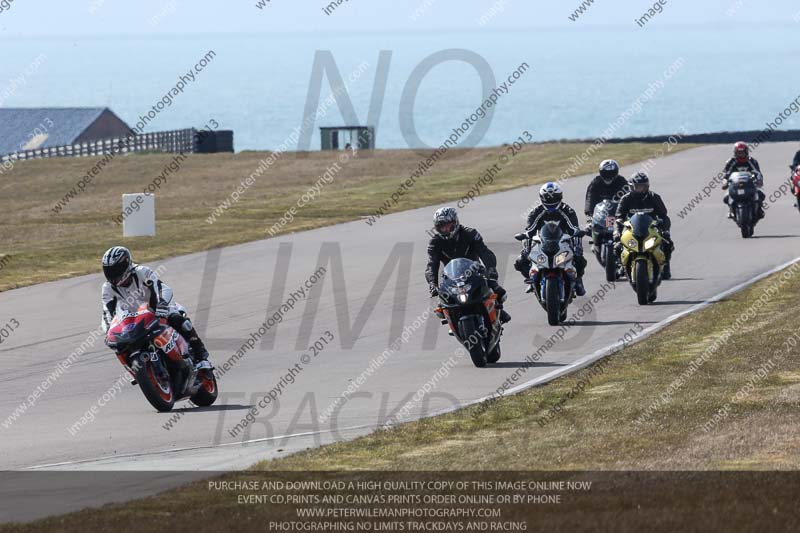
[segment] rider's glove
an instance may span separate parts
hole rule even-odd
[[[434,285],[430,285],[429,288],[430,295],[431,297],[435,297],[439,295],[438,288]]]
[[[671,236],[671,234],[669,230],[666,230],[662,232],[662,236],[664,239],[669,241]]]
[[[155,316],[159,318],[167,318],[169,314],[169,304],[165,302],[159,302],[155,310]]]
[[[487,267],[486,270],[486,274],[488,279],[493,280],[497,280],[499,279],[499,275],[497,269],[493,267]]]

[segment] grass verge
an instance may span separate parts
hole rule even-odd
[[[57,214],[52,210],[100,158],[62,158],[20,162],[0,179],[0,282],[0,291],[98,271],[101,254],[110,246],[121,243],[131,248],[137,260],[144,262],[267,238],[269,229],[338,161],[338,153],[318,152],[302,157],[287,152],[240,194],[239,199],[210,225],[207,220],[257,168],[268,152],[245,152],[236,154],[190,155],[166,176],[163,185],[156,191],[157,237],[122,239],[122,227],[112,219],[121,213],[121,194],[142,191],[176,160],[173,154],[136,155],[116,158],[106,165],[82,194],[76,196]],[[373,157],[360,156],[341,166],[330,184],[325,184],[311,202],[298,209],[293,221],[280,228],[276,235],[354,220],[373,214],[419,166],[421,156],[410,150],[376,150]],[[389,212],[404,210],[460,199],[506,151],[505,147],[452,151],[435,165]],[[502,172],[481,188],[481,194],[506,190],[558,178],[590,144],[543,144],[527,146],[504,166]],[[603,145],[577,173],[593,172],[596,161],[613,156],[623,164],[650,159],[661,146],[644,144]],[[674,152],[692,147],[688,145],[674,147]]]
[[[252,470],[266,472],[500,470],[513,471],[658,470],[794,470],[800,468],[798,436],[800,389],[800,335],[796,333],[796,318],[800,312],[800,265],[794,265],[715,305],[681,319],[659,333],[588,368],[538,388],[495,401],[490,409],[470,408],[375,433],[360,439],[302,452],[280,460],[258,463]],[[167,524],[189,524],[201,518],[206,528],[223,530],[242,519],[253,527],[270,519],[270,506],[240,507],[234,494],[218,493],[211,502],[206,483],[196,483],[161,496],[41,521],[28,526],[0,528],[4,531],[28,532],[46,528],[62,531],[119,530],[158,531]],[[711,514],[696,502],[711,482],[717,509],[730,509],[729,518],[743,516],[760,520],[747,505],[742,506],[723,479],[703,480],[702,489],[683,478],[669,481],[668,494],[704,523],[713,525]],[[628,513],[631,520],[651,520],[622,496],[639,488],[642,481],[632,478],[587,503],[607,526],[621,527],[617,513]],[[642,495],[662,521],[645,522],[650,526],[666,524],[675,517],[658,494]],[[537,525],[547,525],[559,510],[538,510]],[[575,531],[599,526],[577,513]],[[229,480],[248,479],[248,472],[226,475]],[[558,416],[547,416],[558,405]]]

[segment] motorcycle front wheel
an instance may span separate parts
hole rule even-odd
[[[556,278],[547,278],[545,289],[546,307],[548,320],[548,324],[552,326],[556,326],[560,324],[562,315],[560,299],[561,300],[559,283]]]
[[[488,354],[487,359],[487,363],[493,364],[500,360],[501,356],[501,350],[499,342],[492,351]]]
[[[163,368],[163,364],[160,359],[156,362],[151,361],[149,357],[142,360],[136,373],[136,379],[145,397],[152,406],[160,412],[168,412],[172,410],[175,402],[175,394],[167,371]]]
[[[213,370],[201,370],[202,374],[199,379],[201,380],[201,386],[194,395],[190,398],[191,402],[198,406],[205,407],[209,406],[215,403],[218,395],[218,391],[216,379]]]
[[[748,206],[740,205],[737,211],[737,221],[739,224],[742,238],[748,238],[752,237],[754,232],[753,215],[750,207]]]
[[[473,363],[476,367],[482,368],[487,365],[487,355],[484,347],[483,334],[478,330],[477,319],[460,321],[460,333],[465,347],[468,351]]]
[[[650,285],[648,269],[648,264],[645,260],[636,261],[635,268],[635,288],[637,296],[638,305],[646,305],[649,303],[650,289]]]
[[[616,255],[614,254],[613,247],[609,245],[607,245],[606,259],[604,267],[605,267],[605,276],[607,282],[615,282],[617,279],[617,268]]]

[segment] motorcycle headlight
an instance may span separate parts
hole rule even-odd
[[[536,258],[536,263],[540,265],[546,265],[548,261],[548,260],[547,256],[543,254],[539,254]]]
[[[555,259],[555,263],[557,266],[567,262],[570,258],[571,256],[570,252],[565,250],[561,252],[557,255]]]
[[[637,240],[632,238],[627,242],[627,246],[631,248],[638,248],[638,244]]]
[[[472,290],[472,286],[467,284],[468,285],[456,286],[451,288],[451,293],[455,294],[456,295],[463,295],[468,294]]]
[[[459,294],[458,297],[459,302],[464,303],[466,303],[468,299],[468,295],[466,294]]]
[[[656,237],[650,237],[650,238],[646,240],[644,246],[645,250],[648,250],[654,247],[655,247],[657,239]]]

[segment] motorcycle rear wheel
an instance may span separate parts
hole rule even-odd
[[[159,412],[168,412],[172,410],[175,402],[175,393],[171,381],[159,375],[159,370],[151,360],[147,359],[140,364],[136,374],[136,380],[145,397],[152,406]],[[164,364],[159,361],[159,365]]]
[[[635,288],[639,305],[645,305],[649,304],[650,286],[648,270],[648,265],[646,261],[638,261],[635,265]]]

